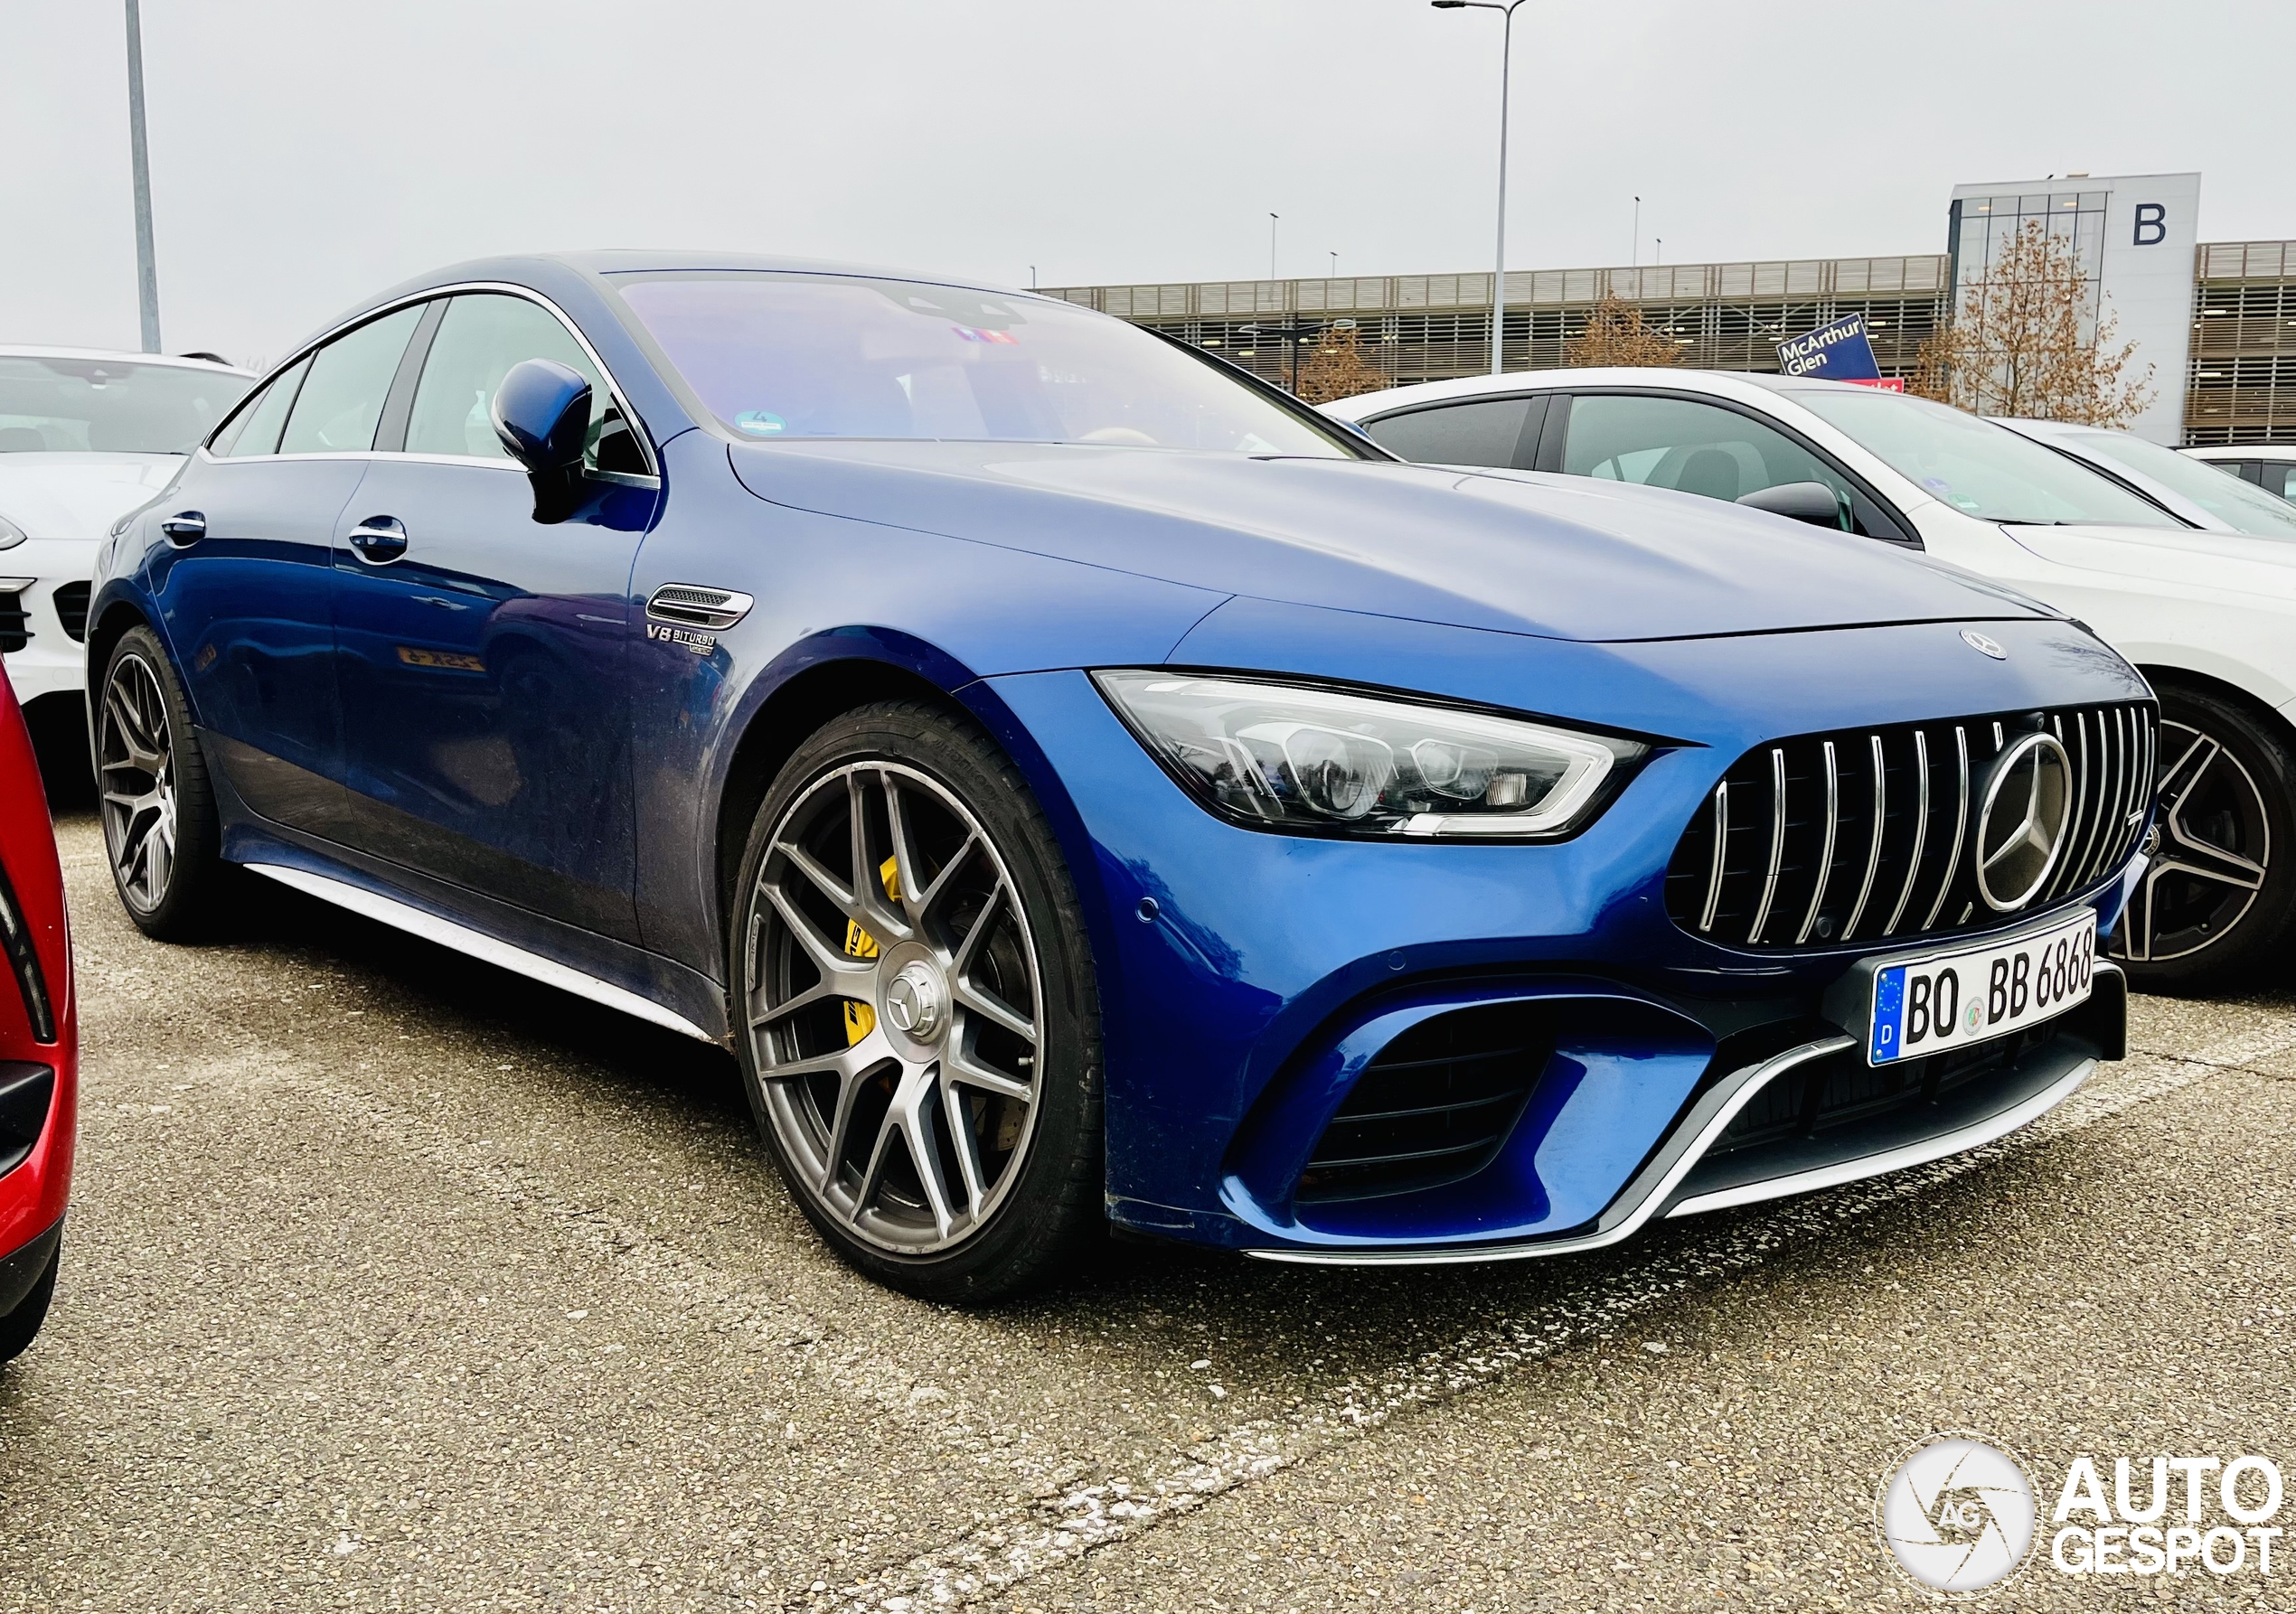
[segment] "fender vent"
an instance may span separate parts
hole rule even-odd
[[[75,643],[85,643],[86,624],[92,584],[85,579],[61,584],[52,591],[52,603],[64,633]]]
[[[15,652],[26,648],[32,636],[29,611],[24,603],[22,591],[30,586],[30,579],[0,579],[0,652]]]
[[[720,632],[737,624],[755,603],[748,594],[703,586],[668,584],[657,588],[647,602],[647,614],[657,620]]]

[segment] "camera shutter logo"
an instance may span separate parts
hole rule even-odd
[[[1925,1587],[1947,1593],[1972,1593],[1997,1584],[2019,1567],[2033,1546],[2037,1512],[2030,1483],[2021,1467],[2004,1451],[1970,1435],[1936,1436],[1911,1452],[1885,1483],[1877,1506],[1879,1529],[1893,1556],[1908,1575]]]
[[[2056,867],[2072,818],[2072,769],[2067,753],[2054,735],[2044,732],[2023,735],[2000,754],[1990,771],[1981,800],[1974,850],[1978,887],[1988,906],[2006,914],[2021,909],[2038,893]]]

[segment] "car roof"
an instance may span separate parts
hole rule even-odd
[[[605,276],[678,271],[740,271],[842,276],[908,281],[974,289],[1002,295],[1042,297],[1042,294],[971,277],[898,266],[776,255],[700,249],[602,249],[528,254],[453,266],[451,274],[475,279],[485,269],[513,270],[538,260],[560,265],[585,274]]]
[[[33,344],[0,343],[0,357],[44,359],[58,358],[88,361],[108,361],[191,369],[251,378],[256,372],[238,366],[185,356],[148,353],[119,350]]]
[[[1445,380],[1360,395],[1322,407],[1325,412],[1351,421],[1374,413],[1463,398],[1541,391],[1588,386],[1671,387],[1727,397],[1747,388],[1775,394],[1824,390],[1868,392],[1872,389],[1849,383],[1764,373],[1653,367],[1602,367],[1520,371]]]
[[[2296,444],[2281,443],[2275,444],[2226,445],[2209,445],[2188,447],[2182,451],[2191,456],[2211,461],[2252,459],[2296,462]]]

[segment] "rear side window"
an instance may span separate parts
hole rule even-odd
[[[220,433],[209,448],[218,457],[242,457],[271,455],[277,453],[285,422],[311,362],[306,357],[277,378]]]
[[[1414,410],[1364,423],[1362,429],[1379,445],[1407,460],[1428,464],[1528,469],[1536,452],[1537,421],[1543,417],[1544,394],[1465,401]]]
[[[421,306],[406,307],[337,337],[313,355],[306,380],[294,402],[278,450],[282,454],[339,453],[372,450],[378,423],[408,341],[419,320]]]
[[[500,294],[469,294],[454,296],[431,343],[413,400],[404,449],[410,454],[507,459],[491,420],[491,402],[507,371],[527,359],[548,359],[569,367],[590,381],[593,436],[612,403],[605,380],[580,345],[550,312],[526,299]]]

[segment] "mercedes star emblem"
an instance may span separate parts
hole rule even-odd
[[[2067,752],[2053,734],[2029,733],[2015,740],[1996,759],[1987,781],[1978,817],[1975,858],[1979,892],[1991,909],[2007,914],[2023,908],[2041,889],[2056,865],[2072,816],[2071,769]]]
[[[2005,661],[2008,657],[2008,652],[1998,642],[1984,634],[1971,629],[1962,629],[1960,633],[1962,640],[1971,647],[1997,661]]]

